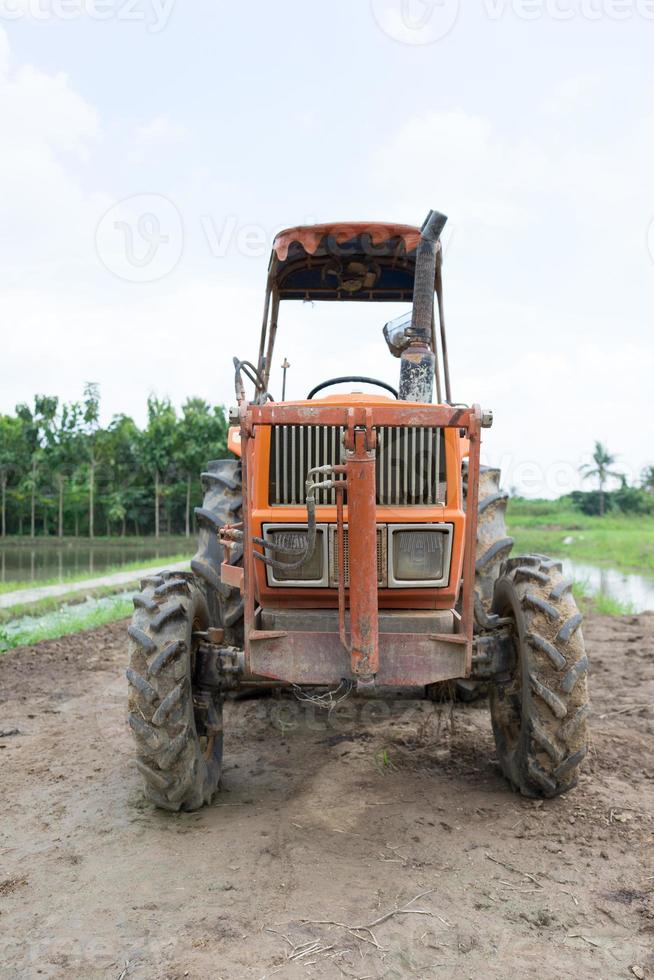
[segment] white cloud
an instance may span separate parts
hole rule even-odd
[[[82,176],[101,137],[101,128],[97,110],[73,90],[65,74],[47,74],[29,66],[12,67],[6,33],[0,27],[0,57],[5,66],[0,78],[0,221],[3,231],[0,240],[0,282],[34,281],[35,272],[45,276],[60,272],[62,263],[82,262],[88,254],[88,217],[99,207],[98,194],[85,189]]]
[[[587,74],[561,80],[555,84],[542,102],[542,108],[545,113],[553,115],[563,115],[571,113],[582,107],[591,105],[592,100],[600,85],[600,80],[597,75]]]
[[[159,114],[137,129],[137,135],[142,142],[147,145],[172,145],[183,141],[187,133],[186,127],[172,120],[165,114]]]

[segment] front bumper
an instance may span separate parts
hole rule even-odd
[[[260,629],[253,630],[250,635],[249,671],[255,676],[284,682],[311,685],[333,685],[351,676],[350,656],[339,639],[337,610],[280,610],[263,610],[260,615]],[[380,687],[423,686],[447,679],[466,675],[466,638],[454,633],[454,617],[452,611],[389,611],[379,610],[379,668],[374,682]],[[349,633],[349,614],[346,618],[346,628]]]

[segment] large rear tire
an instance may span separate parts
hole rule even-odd
[[[515,659],[509,675],[492,683],[490,693],[490,707],[494,734],[502,771],[513,786],[525,796],[550,798],[566,792],[577,784],[578,771],[587,751],[587,719],[590,712],[587,687],[588,662],[581,629],[582,616],[571,593],[571,583],[562,578],[560,563],[539,555],[511,558],[505,563],[495,587],[492,611],[503,617],[509,617],[513,624]]]
[[[475,592],[479,597],[485,613],[490,610],[493,600],[494,589],[503,561],[507,559],[513,546],[514,539],[507,534],[506,521],[506,513],[508,494],[500,489],[500,469],[481,465],[479,480],[478,520],[475,571]],[[464,467],[464,499],[467,498],[467,467]]]
[[[515,540],[507,534],[506,521],[506,513],[508,494],[500,489],[500,469],[481,465],[479,481],[478,516],[474,590],[484,613],[489,613],[492,603],[495,583],[499,575],[502,563],[509,555]],[[459,701],[472,702],[487,694],[487,684],[470,679],[456,681],[456,694]],[[466,460],[463,467],[463,483],[464,505],[467,500],[468,465]]]
[[[129,722],[136,744],[137,766],[143,778],[146,797],[160,808],[173,811],[194,810],[209,802],[217,788],[221,774],[223,741],[222,726],[222,699],[212,697],[211,692],[198,692],[193,688],[196,643],[193,634],[206,629],[210,621],[205,598],[192,573],[163,572],[142,581],[142,590],[134,599],[135,610],[129,632]]]
[[[223,550],[218,537],[219,530],[223,525],[241,522],[243,505],[241,463],[238,459],[212,460],[201,477],[204,494],[202,506],[194,510],[198,528],[198,548],[190,566],[197,577],[201,580],[212,626],[221,626],[225,631],[225,641],[230,645],[243,648],[243,601],[239,590],[221,582],[221,566],[223,559]],[[242,564],[242,547],[239,543],[233,550],[233,564]]]

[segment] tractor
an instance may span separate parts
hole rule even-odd
[[[240,692],[281,690],[280,696],[309,695],[316,699],[393,697],[399,690],[437,699],[446,687],[463,699],[487,694],[500,767],[513,789],[529,797],[552,798],[574,787],[586,752],[587,670],[580,614],[560,563],[537,553],[513,558],[505,524],[507,496],[500,488],[498,470],[480,465],[481,433],[492,424],[492,412],[452,400],[443,302],[441,233],[447,218],[432,210],[422,226],[357,222],[294,227],[276,235],[269,265],[257,362],[234,358],[235,402],[229,415],[228,459],[213,460],[201,478],[205,498],[196,513],[200,541],[189,572],[168,571],[143,580],[129,631],[129,720],[147,798],[166,811],[193,810],[209,803],[220,785],[223,750],[223,703]],[[382,327],[390,352],[400,360],[399,387],[359,374],[323,380],[300,400],[275,401],[268,389],[280,311],[285,302],[392,302],[408,308]],[[381,392],[326,393],[329,386],[365,383]]]

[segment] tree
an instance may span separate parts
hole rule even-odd
[[[25,451],[25,445],[23,437],[23,427],[19,418],[2,415],[0,419],[0,476],[1,498],[1,537],[6,537],[6,498],[8,481],[19,471],[24,461]]]
[[[227,428],[224,410],[198,398],[188,398],[178,415],[168,399],[149,398],[146,430],[142,431],[129,416],[116,415],[106,427],[100,424],[100,397],[98,385],[87,384],[80,400],[61,404],[54,396],[38,395],[27,404],[18,405],[14,415],[0,416],[0,534],[57,533],[61,538],[65,533],[88,534],[93,538],[101,526],[107,534],[192,533],[192,507],[201,500],[199,475],[206,461],[226,454]]]
[[[641,476],[641,486],[647,493],[654,493],[654,465],[649,465],[643,469]]]
[[[212,409],[202,398],[189,398],[182,407],[182,417],[178,426],[175,450],[175,458],[186,480],[185,511],[185,533],[188,538],[191,532],[191,502],[193,481],[198,480],[200,472],[209,459],[219,457],[225,454],[227,446],[227,426],[224,414],[220,409]]]
[[[125,536],[127,519],[133,499],[133,488],[143,477],[140,467],[139,454],[140,434],[136,425],[130,417],[125,415],[118,415],[113,418],[108,429],[108,459],[110,471],[110,494],[108,498],[108,518],[110,523],[121,523],[121,536]]]
[[[592,459],[593,463],[584,464],[579,468],[583,479],[597,478],[599,493],[599,512],[602,517],[605,512],[605,486],[608,479],[613,478],[619,479],[622,474],[610,468],[616,463],[617,457],[609,452],[607,448],[601,442],[596,441]]]
[[[52,444],[50,448],[50,454],[58,495],[58,512],[57,529],[58,537],[62,538],[64,534],[64,498],[66,483],[70,476],[77,460],[79,447],[79,428],[81,416],[81,409],[79,403],[72,403],[63,405],[59,416],[55,423],[52,435]]]
[[[174,457],[175,441],[175,433],[177,422],[175,410],[168,399],[159,399],[152,395],[148,399],[148,425],[143,435],[142,446],[143,463],[154,482],[154,502],[155,536],[160,537],[160,518],[161,486],[167,477]]]
[[[34,399],[34,407],[32,411],[27,404],[21,404],[16,407],[16,413],[23,426],[23,432],[28,448],[30,459],[30,474],[25,476],[24,482],[29,489],[31,505],[30,533],[33,538],[36,532],[35,522],[36,514],[36,498],[39,485],[39,468],[44,456],[44,452],[58,405],[58,397],[52,396],[36,395]]]
[[[98,463],[98,457],[97,453],[98,443],[100,393],[98,384],[91,382],[86,382],[84,389],[82,415],[84,426],[85,445],[88,464],[88,504],[89,524],[88,535],[90,539],[94,539],[94,520],[96,468]]]

